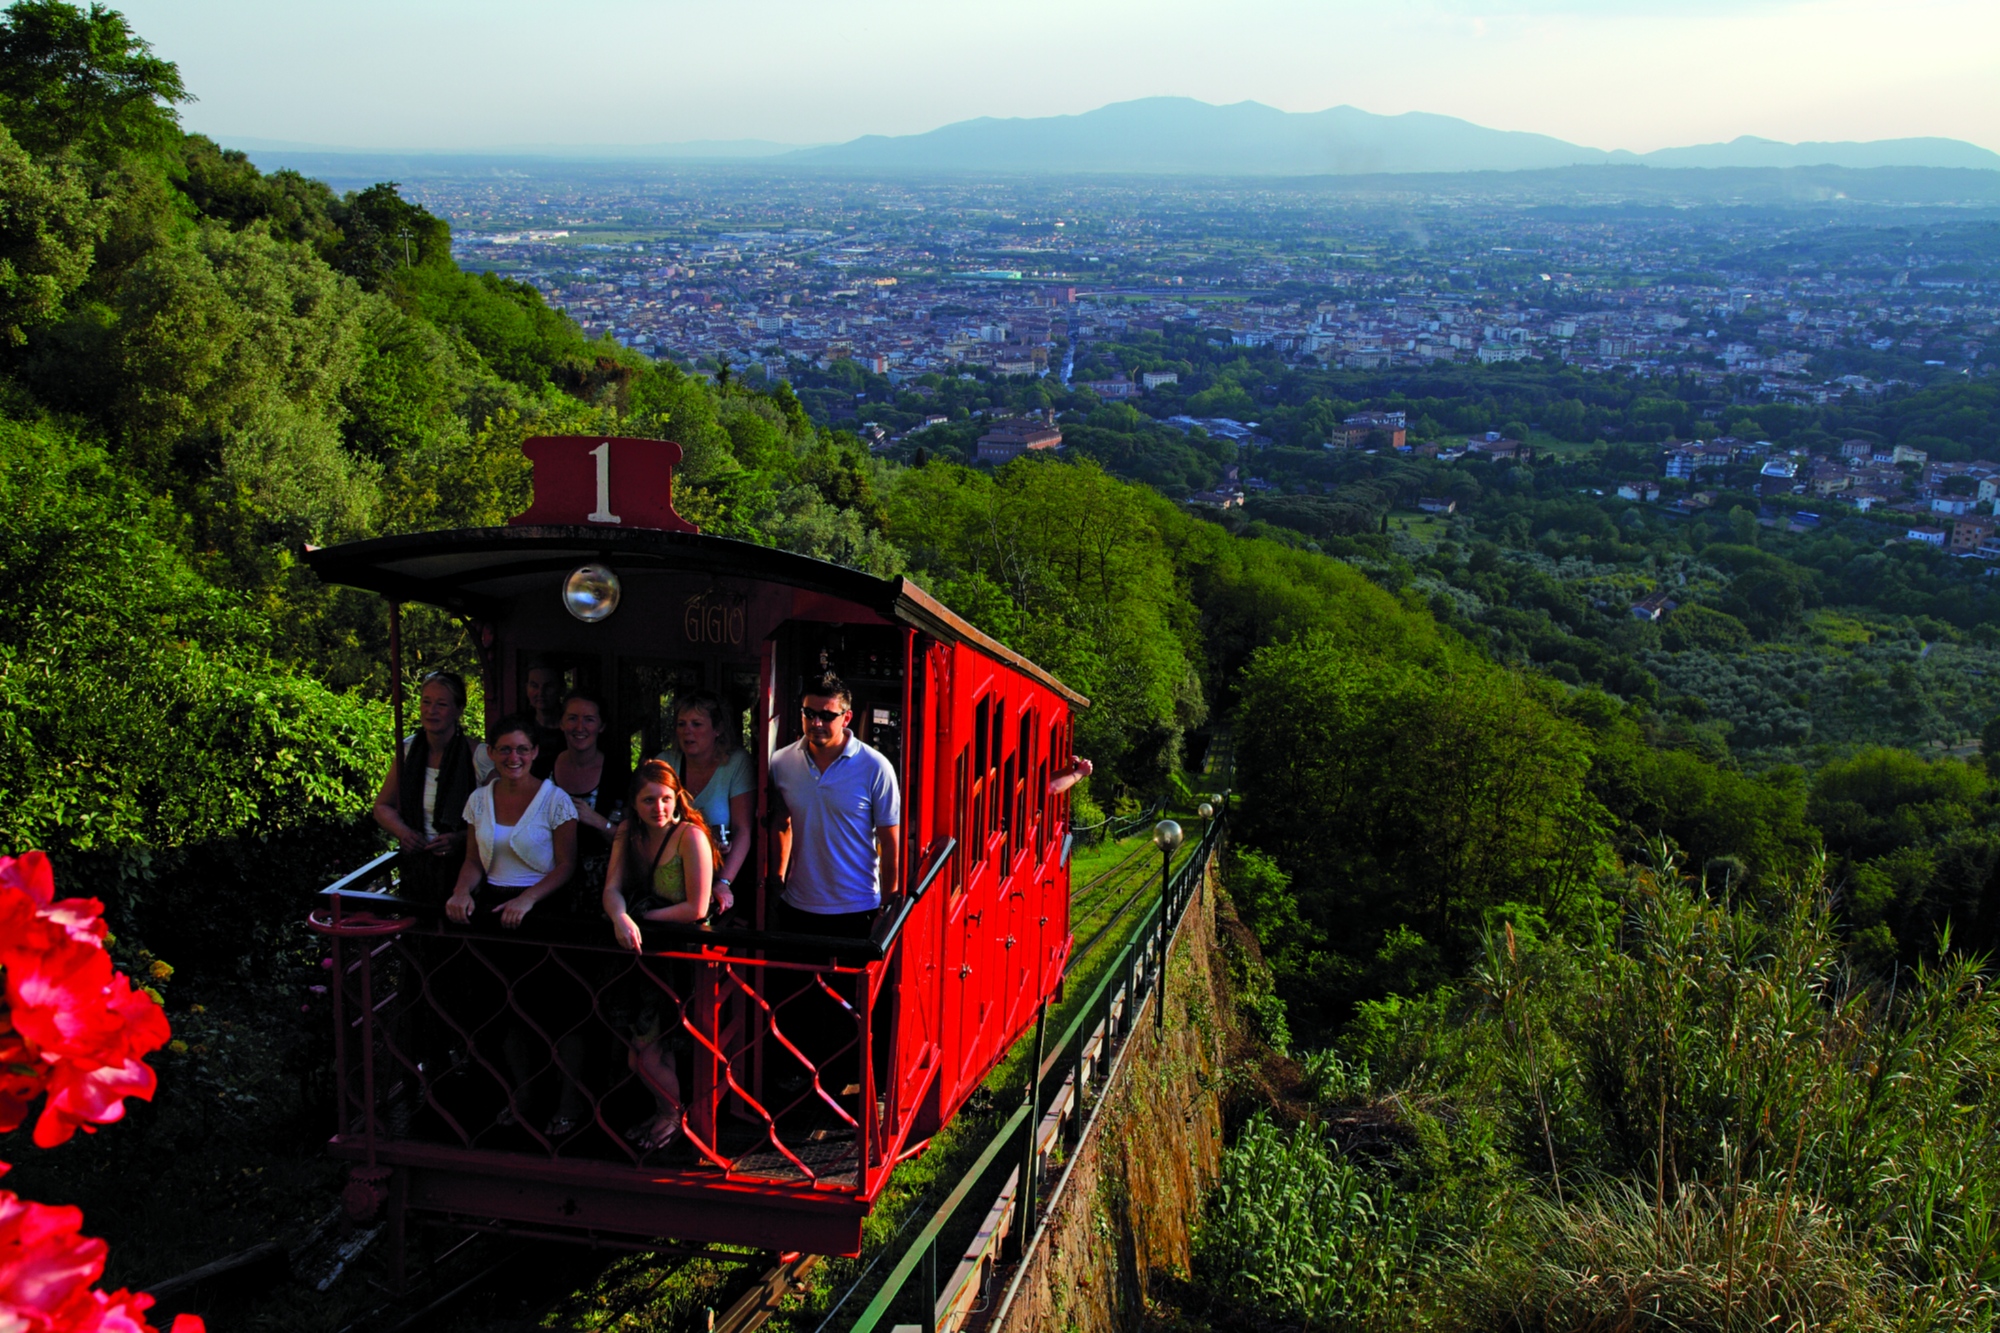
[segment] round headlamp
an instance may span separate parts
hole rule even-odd
[[[562,597],[564,607],[574,618],[586,623],[595,623],[604,620],[617,609],[621,593],[620,581],[614,572],[601,564],[591,563],[578,567],[565,580]]]

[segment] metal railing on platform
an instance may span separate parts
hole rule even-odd
[[[399,1162],[463,1161],[452,1154],[495,1153],[585,1168],[600,1164],[645,1169],[651,1176],[724,1177],[867,1197],[880,1188],[901,1154],[922,1097],[912,1053],[926,1036],[890,995],[908,920],[956,846],[948,837],[934,850],[910,894],[885,911],[869,936],[849,939],[718,927],[643,923],[644,952],[616,948],[603,921],[550,911],[519,930],[447,922],[440,903],[401,896],[392,852],[328,887],[308,924],[328,940],[338,1116],[334,1151],[373,1163],[392,1148]]]
[[[1059,1142],[1072,1160],[1148,998],[1155,1002],[1156,1022],[1164,1026],[1165,963],[1187,906],[1198,893],[1223,832],[1225,815],[1218,811],[1192,852],[1169,872],[1163,865],[1162,890],[1126,937],[1118,955],[1049,1051],[1046,1005],[1038,1017],[1022,1100],[931,1216],[850,1327],[853,1333],[877,1333],[915,1279],[920,1328],[926,1333],[950,1333],[961,1326],[1000,1267],[1032,1255],[1038,1234],[1041,1184],[1051,1152]],[[947,1233],[963,1233],[968,1208],[986,1199],[986,1210],[948,1278],[939,1285],[940,1248]],[[992,1196],[983,1187],[1011,1163],[1011,1168]],[[841,1312],[837,1304],[820,1328],[831,1331]]]

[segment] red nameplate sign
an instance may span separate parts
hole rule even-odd
[[[587,525],[692,532],[699,530],[673,510],[672,498],[674,470],[684,455],[677,443],[651,439],[593,436],[545,436],[526,439],[521,448],[534,465],[532,506],[509,520],[510,525]]]

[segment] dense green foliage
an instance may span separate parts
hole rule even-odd
[[[1297,983],[1292,999],[1313,1030],[1355,995],[1406,987],[1459,960],[1493,908],[1519,903],[1543,920],[1588,918],[1607,815],[1585,786],[1590,759],[1587,733],[1553,707],[1555,691],[1456,652],[1439,651],[1431,662],[1388,661],[1348,647],[1340,637],[1316,632],[1260,652],[1243,678],[1237,758],[1247,801],[1243,835],[1287,867],[1301,927],[1292,947],[1323,941],[1306,961],[1283,956]],[[1250,904],[1260,926],[1267,904]]]
[[[1411,1212],[1390,1180],[1364,1169],[1327,1145],[1310,1125],[1283,1131],[1260,1113],[1247,1124],[1225,1156],[1200,1237],[1198,1270],[1211,1289],[1228,1298],[1322,1326],[1350,1326],[1392,1315],[1397,1297],[1405,1290],[1417,1241]]]
[[[1685,878],[1664,860],[1624,880],[1601,931],[1549,941],[1495,928],[1462,983],[1363,1006],[1338,1048],[1307,1063],[1328,1128],[1252,1128],[1234,1148],[1197,1251],[1214,1289],[1271,1313],[1322,1327],[1564,1328],[1641,1327],[1877,1329],[1987,1326],[1995,1287],[1995,1167],[1989,1150],[2000,1061],[2000,1009],[1972,959],[1924,963],[1894,988],[1869,986],[1848,969],[1829,898],[1811,875],[1758,898]],[[1312,1227],[1275,1232],[1276,1218],[1314,1219]]]
[[[48,438],[13,423],[0,424],[0,511],[7,514],[0,578],[11,613],[0,636],[5,756],[0,841],[15,847],[62,845],[81,853],[133,847],[176,849],[236,835],[249,825],[267,833],[291,830],[324,816],[352,814],[352,790],[373,765],[375,720],[364,705],[268,667],[265,627],[192,572],[160,531],[165,516],[122,480],[98,452],[72,438]]]

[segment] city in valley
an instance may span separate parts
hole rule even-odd
[[[1257,446],[1365,447],[1439,458],[1601,442],[1661,444],[1637,498],[1698,507],[1704,492],[1733,479],[1766,496],[1804,495],[1861,512],[1903,511],[1926,539],[1979,550],[1999,464],[1954,450],[1868,439],[1789,449],[1740,428],[1805,407],[1862,403],[1991,374],[2000,300],[2000,234],[1947,208],[1806,204],[1755,197],[1690,204],[1641,189],[1470,185],[1342,190],[1323,182],[869,180],[733,169],[678,172],[544,166],[540,171],[417,177],[404,192],[451,222],[460,265],[527,283],[593,333],[702,372],[789,383],[821,421],[855,431],[878,449],[922,442],[926,428],[1040,413],[1047,432],[996,431],[981,457],[999,462],[1119,403],[1137,410],[1126,427]],[[1226,506],[1290,468],[1196,450],[1214,466],[1155,467],[1149,481]],[[1534,420],[1426,416],[1390,399],[1484,399],[1533,385],[1552,386]],[[1646,420],[1609,420],[1591,401],[1612,385],[1651,404]]]

